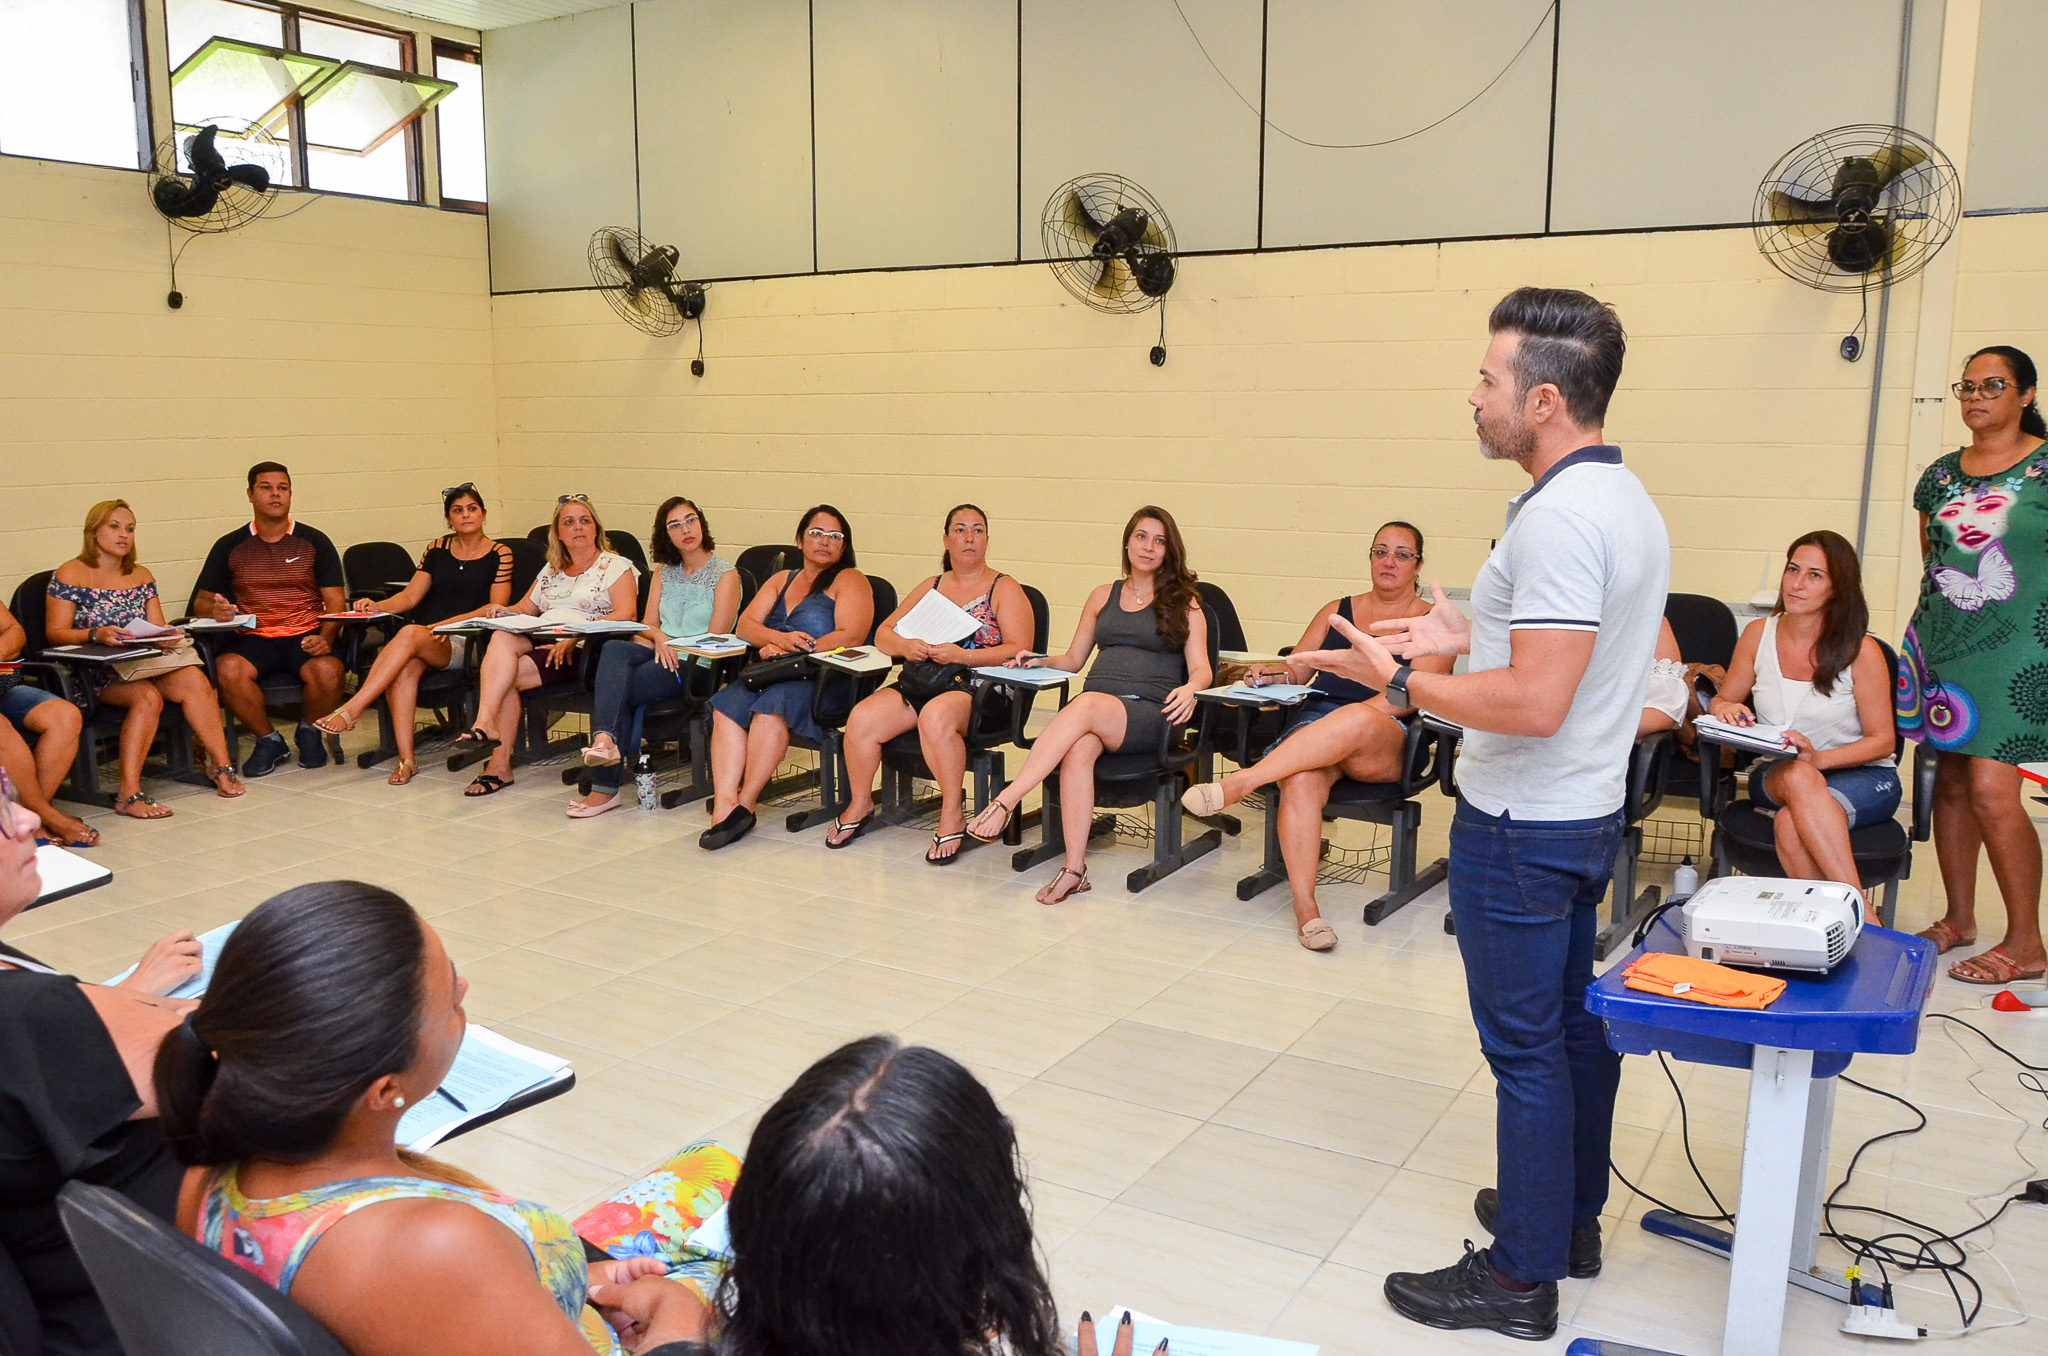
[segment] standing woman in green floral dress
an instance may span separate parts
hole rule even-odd
[[[1979,847],[1987,852],[2007,913],[2007,932],[2000,944],[1950,967],[1950,976],[1969,983],[1999,985],[2044,975],[2039,913],[2042,870],[2041,844],[2022,800],[2018,763],[2048,760],[2048,430],[2036,405],[2036,366],[2024,352],[2002,344],[1973,353],[1953,390],[1974,441],[1930,465],[1915,490],[1926,567],[1918,605],[1906,635],[1896,693],[1902,729],[1911,737],[1926,739],[1938,752],[1933,834],[1948,907],[1944,916],[1921,934],[1943,951],[1976,942],[1975,892]]]

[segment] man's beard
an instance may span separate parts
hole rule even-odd
[[[1526,469],[1533,458],[1536,445],[1536,434],[1526,422],[1514,417],[1490,423],[1481,412],[1475,411],[1474,419],[1482,455],[1489,460],[1509,460]]]

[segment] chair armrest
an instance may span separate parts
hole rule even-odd
[[[849,714],[853,706],[880,688],[893,672],[893,668],[866,673],[851,673],[814,662],[811,709],[813,718],[821,729],[838,729],[844,725],[846,713],[833,717],[827,714],[825,703],[829,684],[836,680],[844,681],[852,692],[846,706]]]
[[[1632,748],[1625,805],[1626,823],[1635,824],[1645,819],[1661,805],[1665,769],[1668,764],[1673,744],[1673,731],[1659,731],[1639,739]]]
[[[74,673],[75,665],[61,660],[31,659],[24,658],[11,662],[20,676],[41,678],[35,685],[71,701],[77,702],[81,694],[90,691],[89,685],[79,682]]]
[[[1913,802],[1911,837],[1913,841],[1925,842],[1931,838],[1938,753],[1923,741],[1915,741],[1912,758]]]
[[[1413,797],[1432,783],[1442,779],[1437,763],[1447,756],[1452,741],[1412,714],[1400,719],[1404,729],[1404,738],[1399,786],[1403,798]]]
[[[1702,818],[1714,822],[1733,800],[1734,776],[1732,770],[1724,770],[1721,766],[1723,749],[1732,749],[1739,753],[1756,752],[1716,739],[1711,732],[1699,729],[1695,724],[1695,746],[1701,772],[1699,807]]]

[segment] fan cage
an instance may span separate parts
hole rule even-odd
[[[179,123],[170,136],[156,147],[146,186],[153,202],[156,184],[167,179],[188,179],[192,171],[185,147],[188,140],[207,125],[218,128],[215,145],[229,164],[246,163],[261,165],[270,175],[271,187],[261,192],[233,183],[222,189],[212,210],[200,217],[165,217],[171,225],[195,234],[222,233],[237,229],[265,215],[276,201],[280,187],[288,183],[292,170],[289,149],[260,125],[242,117],[204,117],[189,124]]]
[[[594,280],[610,307],[623,319],[652,337],[670,337],[685,329],[686,321],[669,290],[658,286],[631,290],[630,270],[620,263],[613,250],[614,243],[636,260],[650,253],[654,247],[635,231],[622,227],[604,227],[593,233],[586,253]]]
[[[1143,292],[1127,267],[1116,268],[1117,287],[1107,293],[1096,285],[1103,262],[1092,253],[1093,240],[1080,234],[1067,222],[1063,208],[1070,194],[1078,194],[1095,221],[1106,222],[1125,207],[1136,207],[1146,213],[1149,223],[1145,248],[1172,256],[1178,253],[1171,225],[1158,201],[1138,184],[1120,175],[1094,172],[1071,179],[1052,192],[1042,213],[1041,242],[1046,261],[1069,293],[1088,305],[1109,313],[1134,314],[1150,309],[1164,298]]]
[[[1797,146],[1777,162],[1759,185],[1753,209],[1753,230],[1759,249],[1778,270],[1798,282],[1821,291],[1852,293],[1906,279],[1919,271],[1951,238],[1961,213],[1958,177],[1952,163],[1934,142],[1908,129],[1880,124],[1851,124],[1824,131]],[[1770,195],[1778,193],[1815,202],[1833,198],[1835,174],[1843,159],[1871,157],[1900,146],[1914,148],[1926,158],[1895,176],[1881,194],[1874,216],[1883,216],[1894,237],[1887,266],[1865,272],[1841,269],[1828,254],[1829,225],[1772,221]]]

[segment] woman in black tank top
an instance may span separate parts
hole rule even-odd
[[[999,837],[1025,796],[1057,770],[1061,777],[1061,810],[1066,856],[1057,876],[1037,893],[1038,902],[1052,905],[1089,888],[1084,858],[1094,811],[1093,772],[1100,755],[1156,748],[1172,727],[1185,724],[1194,713],[1196,692],[1211,685],[1206,624],[1178,528],[1166,510],[1149,505],[1133,515],[1124,532],[1122,580],[1096,588],[1089,598],[1066,654],[1011,661],[1077,673],[1094,649],[1102,650],[1081,693],[1058,712],[1034,744],[1017,778],[966,827],[981,842]]]
[[[1282,737],[1260,761],[1214,782],[1191,787],[1182,804],[1197,817],[1211,817],[1258,788],[1279,782],[1279,839],[1293,893],[1299,940],[1307,949],[1324,952],[1336,946],[1336,931],[1320,915],[1314,891],[1321,852],[1322,811],[1339,777],[1362,782],[1397,782],[1405,736],[1401,713],[1385,696],[1352,681],[1317,671],[1312,684],[1316,691],[1290,712]],[[1294,653],[1349,647],[1352,643],[1330,621],[1336,616],[1364,631],[1377,622],[1427,613],[1430,604],[1416,594],[1423,549],[1422,534],[1408,523],[1392,522],[1378,529],[1372,548],[1372,588],[1325,605],[1307,627]],[[1257,672],[1249,681],[1304,681],[1312,671],[1290,660],[1283,672]],[[1454,662],[1449,656],[1414,660],[1416,670],[1448,673]]]

